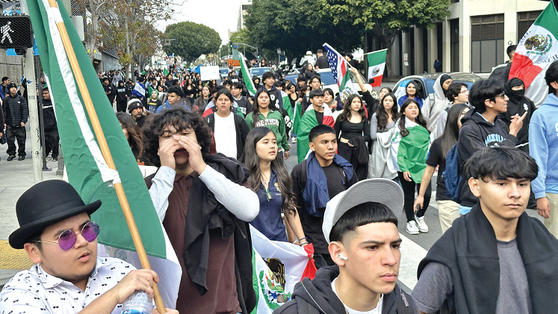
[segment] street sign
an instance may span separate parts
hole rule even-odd
[[[29,16],[0,16],[0,33],[1,37],[0,42],[0,48],[6,49],[7,48],[28,48],[33,47],[34,40],[31,25],[31,21]]]

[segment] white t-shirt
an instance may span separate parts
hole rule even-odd
[[[348,314],[381,314],[382,312],[383,298],[383,294],[382,294],[378,302],[377,307],[369,311],[364,312],[362,311],[358,311],[350,308],[344,304],[343,304]],[[338,298],[339,298],[339,296],[336,290],[335,283],[337,279],[336,277],[332,282],[331,285],[333,291]]]
[[[224,118],[220,116],[216,113],[214,115],[215,121],[214,130],[214,134],[216,146],[216,151],[225,155],[228,157],[237,158],[236,131],[235,123],[234,118],[234,114],[231,112],[228,116]]]

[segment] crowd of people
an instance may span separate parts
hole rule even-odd
[[[306,278],[297,284],[290,300],[274,313],[552,313],[556,305],[558,242],[558,183],[556,123],[558,98],[558,60],[545,72],[550,95],[538,110],[524,95],[525,85],[521,79],[476,81],[471,87],[442,73],[435,82],[435,100],[428,99],[417,81],[410,81],[399,98],[386,86],[375,99],[357,74],[361,94],[335,95],[331,89],[322,90],[320,75],[309,62],[295,83],[284,79],[280,74],[265,72],[261,78],[249,78],[258,88],[254,96],[248,93],[243,78],[233,73],[220,84],[202,80],[198,73],[151,71],[125,83],[118,70],[99,77],[138,164],[157,166],[157,172],[145,178],[153,203],[183,269],[176,309],[183,313],[250,313],[257,302],[252,280],[252,253],[249,224],[272,240],[314,247],[314,261],[318,271],[314,280]],[[100,229],[89,217],[101,203],[84,204],[72,187],[62,182],[47,181],[34,186],[22,195],[16,207],[20,227],[10,235],[10,246],[24,250],[37,265],[15,276],[0,293],[0,311],[25,312],[33,309],[78,306],[78,310],[109,313],[136,289],[152,293],[152,283],[159,280],[153,271],[132,270],[133,266],[115,259],[97,257],[95,246]],[[443,234],[419,265],[417,285],[409,296],[397,284],[401,255],[397,222],[404,211],[407,234],[416,235],[430,231],[424,217],[431,199],[431,180],[437,170],[436,198]],[[11,138],[17,137],[17,128],[24,127],[8,97],[3,106]],[[290,144],[296,144],[298,163],[289,174],[284,161],[290,157]],[[529,205],[545,218],[545,227],[524,212]],[[59,302],[66,295],[76,301]],[[58,151],[49,143],[53,158]],[[319,58],[315,65],[321,69],[323,60]],[[47,88],[42,97],[49,99]]]

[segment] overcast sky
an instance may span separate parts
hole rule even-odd
[[[223,43],[228,42],[228,31],[236,31],[241,0],[175,0],[175,3],[182,3],[182,5],[175,6],[175,12],[173,18],[160,26],[161,31],[164,31],[166,25],[184,21],[191,21],[196,23],[205,25],[216,30],[219,34]]]

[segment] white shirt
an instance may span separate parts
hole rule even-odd
[[[383,302],[383,294],[382,294],[377,304],[376,308],[372,309],[373,310],[362,312],[364,311],[358,311],[350,308],[344,304],[343,304],[348,314],[381,314]],[[331,285],[333,291],[338,298],[339,298],[339,296],[336,290],[335,283],[337,279],[336,277],[332,282]]]
[[[214,115],[215,122],[214,127],[214,134],[216,146],[216,151],[225,155],[232,158],[237,158],[236,134],[236,130],[234,118],[234,113],[231,112],[228,116],[224,118],[220,116],[216,113]]]
[[[95,268],[88,281],[84,292],[72,283],[48,274],[37,263],[28,270],[19,272],[6,284],[0,294],[0,313],[9,313],[13,314],[26,313],[50,313],[63,314],[78,313],[98,297],[114,287],[127,274],[136,267],[119,259],[107,257],[103,258],[98,257]],[[111,314],[120,314],[122,305],[118,304]]]

